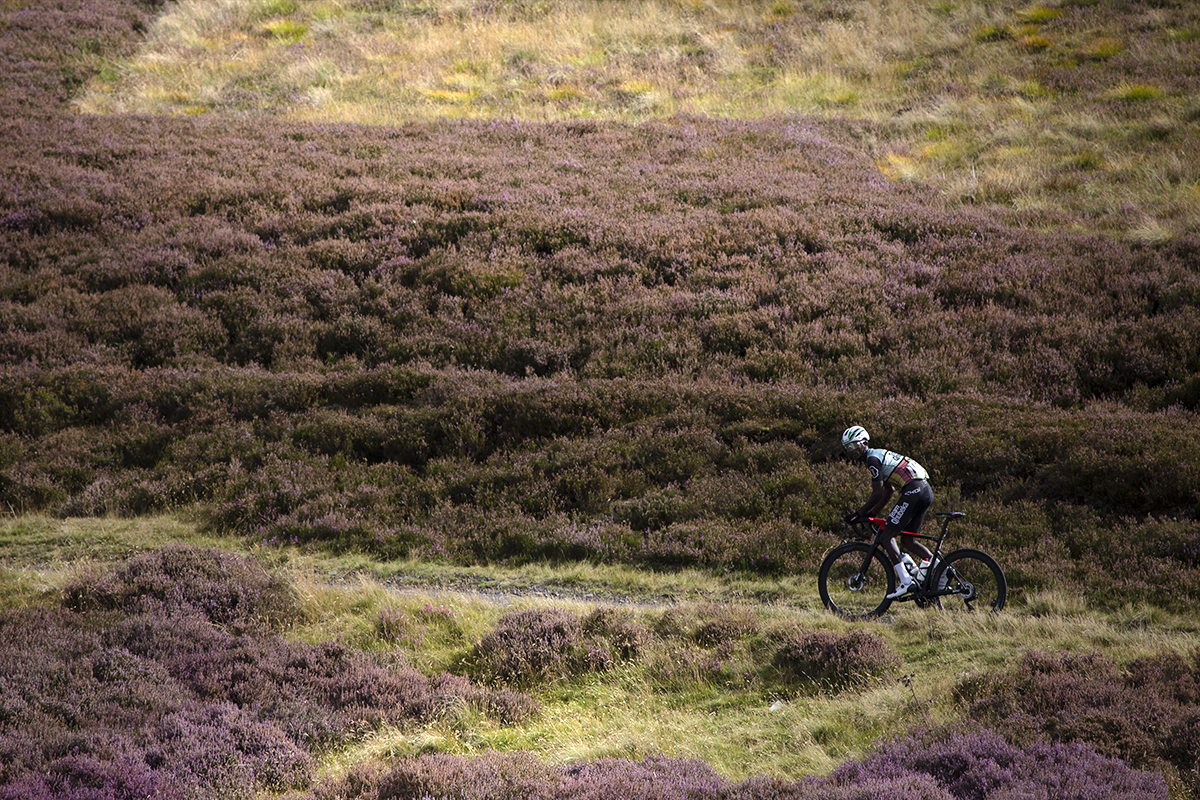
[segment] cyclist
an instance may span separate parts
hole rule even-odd
[[[895,537],[903,532],[917,533],[933,500],[933,493],[929,483],[927,471],[914,460],[888,450],[868,447],[869,434],[863,427],[856,425],[846,429],[842,436],[843,447],[852,459],[865,461],[871,476],[872,493],[863,506],[856,512],[845,515],[846,523],[860,522],[880,513],[897,488],[901,495],[887,516],[883,530],[885,538],[885,550],[891,560],[898,579],[896,590],[888,595],[889,599],[899,598],[915,587],[916,582],[910,574]],[[906,548],[923,554],[923,559],[931,559],[933,554],[914,537],[905,535],[902,540]]]

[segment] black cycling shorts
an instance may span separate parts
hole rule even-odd
[[[933,502],[933,492],[928,482],[923,480],[909,482],[902,490],[900,497],[887,515],[884,530],[892,536],[903,533],[918,533],[928,510]]]

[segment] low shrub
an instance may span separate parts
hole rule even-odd
[[[901,782],[906,775],[933,780],[947,798],[958,800],[982,800],[995,797],[1051,797],[1076,800],[1116,800],[1133,797],[1162,800],[1168,797],[1167,787],[1160,775],[1133,769],[1118,758],[1103,756],[1087,745],[1037,742],[1023,746],[1012,744],[996,732],[949,727],[917,733],[882,744],[868,758],[841,766],[822,781],[829,787],[865,787],[873,781]],[[898,786],[888,793],[871,797],[893,796]]]
[[[788,683],[805,682],[829,687],[836,690],[865,682],[875,681],[893,673],[901,663],[901,658],[878,634],[862,629],[856,629],[847,634],[825,631],[787,634],[776,651],[773,663],[783,680]]]
[[[168,800],[215,796],[249,800],[261,792],[305,790],[313,778],[313,756],[383,724],[402,725],[429,721],[458,705],[475,709],[502,724],[521,724],[539,712],[534,699],[509,689],[489,690],[457,675],[426,676],[408,667],[384,668],[363,653],[332,643],[313,645],[287,642],[268,626],[296,612],[290,588],[249,559],[196,548],[174,547],[136,557],[107,574],[79,580],[66,593],[64,602],[75,608],[0,611],[0,660],[7,678],[0,686],[0,798],[113,798],[157,796]]]
[[[1132,797],[1167,800],[1167,789],[1160,776],[1134,770],[1083,745],[1043,744],[1021,747],[1010,744],[992,731],[942,728],[918,733],[882,744],[863,760],[847,763],[828,776],[792,782],[761,776],[733,783],[701,762],[659,756],[636,762],[617,758],[604,758],[560,768],[547,766],[528,753],[488,753],[476,758],[438,754],[403,759],[380,778],[373,774],[355,775],[326,790],[318,789],[312,796],[326,800],[358,800],[376,794],[382,800],[409,800],[413,798],[459,798],[463,800],[605,800],[616,797],[626,800],[898,800],[982,800],[986,798],[1053,797],[1059,800],[1115,800]]]
[[[544,681],[568,677],[583,669],[586,651],[580,618],[573,613],[561,610],[531,610],[510,613],[501,618],[495,629],[473,647],[470,656],[470,672],[476,679],[528,686]],[[603,670],[608,663],[596,664]]]
[[[665,646],[656,649],[647,661],[646,673],[656,688],[663,691],[684,693],[698,689],[707,690],[715,687],[725,689],[744,689],[753,678],[740,668],[742,664],[732,646],[724,645],[710,650],[698,649],[687,644],[669,643]]]
[[[645,630],[626,615],[603,609],[592,612],[585,617],[560,609],[537,609],[510,613],[501,618],[494,630],[482,638],[472,649],[468,659],[470,674],[479,681],[496,681],[518,686],[528,686],[547,681],[559,680],[591,672],[607,671],[620,662],[638,659],[647,636]]]
[[[135,797],[156,796],[190,798],[198,792],[218,791],[229,797],[251,798],[256,787],[282,789],[306,787],[311,779],[311,761],[305,749],[257,709],[240,707],[225,700],[199,699],[162,664],[112,642],[96,620],[69,611],[15,611],[0,615],[0,659],[8,676],[0,705],[0,741],[6,752],[2,797]]]
[[[650,633],[629,611],[605,606],[600,606],[588,613],[582,620],[582,630],[585,636],[590,637],[610,649],[618,661],[636,661],[644,652],[650,642]]]
[[[179,545],[133,557],[99,579],[87,578],[69,583],[64,589],[64,604],[75,611],[115,610],[130,613],[151,613],[171,617],[198,615],[217,625],[278,624],[298,618],[300,613],[297,598],[289,584],[252,559],[218,550]]]
[[[409,800],[413,798],[461,798],[465,800],[550,800],[555,797],[551,788],[556,781],[555,769],[542,764],[533,754],[518,752],[514,753],[489,753],[474,759],[442,754],[402,759],[379,781],[377,800]]]
[[[466,677],[449,673],[442,673],[431,680],[430,687],[433,695],[434,715],[446,716],[461,706],[477,710],[503,725],[519,725],[536,717],[540,712],[540,704],[528,695],[507,689],[488,689],[473,683]]]
[[[43,771],[22,773],[0,786],[0,799],[5,800],[112,800],[141,800],[150,796],[167,800],[191,800],[194,796],[189,789],[173,785],[159,774],[144,760],[125,752],[115,754],[111,751],[91,752],[92,743],[77,738],[69,744],[78,754],[64,756],[50,761]],[[231,786],[227,797],[240,799],[251,796],[241,787]]]
[[[758,633],[760,629],[759,621],[750,610],[731,606],[718,606],[714,605],[699,609],[700,620],[692,635],[698,645],[708,648],[727,646]]]
[[[650,626],[657,641],[647,652],[646,672],[656,687],[666,691],[690,691],[700,688],[720,687],[737,691],[764,688],[764,681],[771,681],[761,668],[760,657],[763,629],[760,621],[751,608],[705,603],[696,606],[680,605],[666,609],[652,618]]]
[[[1098,654],[1050,653],[1031,651],[1010,669],[978,674],[963,681],[954,692],[973,718],[990,726],[1015,742],[1030,743],[1042,738],[1065,743],[1084,743],[1106,756],[1125,759],[1135,767],[1173,771],[1193,791],[1199,789],[1200,738],[1195,735],[1196,721],[1200,716],[1200,670],[1197,666],[1198,655],[1170,653],[1137,659],[1122,668]]]

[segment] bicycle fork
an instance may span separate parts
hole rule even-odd
[[[850,587],[852,591],[857,591],[861,589],[866,581],[867,572],[873,559],[881,548],[881,539],[882,530],[880,530],[874,538],[872,547],[866,554],[859,570],[850,580]],[[885,583],[888,579],[886,573],[884,577]],[[890,558],[885,560],[890,563]]]

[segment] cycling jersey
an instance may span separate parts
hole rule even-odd
[[[866,462],[873,481],[881,479],[901,489],[912,481],[919,480],[928,480],[928,472],[916,461],[891,451],[883,449],[868,449],[866,457]]]

